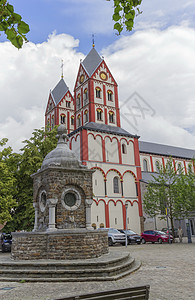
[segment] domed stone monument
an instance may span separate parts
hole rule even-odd
[[[17,233],[13,233],[12,258],[17,260],[48,259],[79,259],[99,257],[104,254],[108,253],[108,242],[107,231],[94,230],[91,226],[91,207],[93,194],[92,185],[92,175],[93,171],[82,165],[74,152],[70,150],[67,144],[68,138],[66,134],[66,129],[64,125],[58,126],[58,140],[57,147],[46,156],[42,164],[41,169],[32,175],[33,181],[33,205],[35,209],[35,220],[33,232]]]

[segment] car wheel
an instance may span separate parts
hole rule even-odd
[[[109,246],[113,246],[113,242],[111,238],[108,238],[108,244]]]
[[[158,240],[159,244],[162,244],[162,239],[160,237]]]
[[[137,242],[138,245],[142,243],[141,242]]]
[[[143,237],[141,241],[143,245],[144,243],[145,245],[146,241]]]
[[[153,245],[155,242],[152,242]]]

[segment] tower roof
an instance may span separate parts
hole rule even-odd
[[[54,89],[53,89],[51,93],[53,97],[53,101],[54,100],[56,105],[58,104],[63,97],[67,92],[69,89],[66,84],[63,78],[58,82],[58,83]]]
[[[92,48],[91,50],[82,63],[82,64],[88,73],[90,77],[91,76],[103,60],[95,49],[96,48]]]

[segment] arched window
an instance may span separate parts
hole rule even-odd
[[[48,117],[47,122],[47,126],[51,125],[50,124],[50,121]]]
[[[191,173],[192,171],[192,164],[188,164],[188,173]]]
[[[88,111],[86,110],[84,114],[85,116],[85,123],[89,122],[88,121]]]
[[[77,109],[81,108],[80,107],[81,101],[80,93],[77,97]]]
[[[101,222],[100,227],[100,228],[104,228],[105,227],[103,222],[102,224]]]
[[[80,114],[77,118],[77,121],[78,127],[81,126],[81,118]]]
[[[61,124],[65,124],[65,115],[63,113],[60,117],[60,122]]]
[[[159,174],[160,168],[160,162],[158,161],[155,162],[156,172],[158,172]]]
[[[70,108],[70,101],[66,101],[66,107],[69,108]]]
[[[112,91],[107,91],[108,102],[109,101],[113,101],[113,95]]]
[[[114,123],[114,112],[109,112],[109,123]]]
[[[101,90],[98,86],[96,89],[96,98],[101,98]]]
[[[125,154],[127,153],[127,148],[125,144],[123,142],[122,147],[122,153]]]
[[[74,116],[72,116],[71,119],[71,125],[74,125]]]
[[[181,174],[182,172],[182,167],[181,163],[178,163],[178,173]]]
[[[143,167],[144,171],[148,172],[148,162],[145,158],[143,161]]]
[[[102,110],[101,109],[97,109],[97,120],[101,121],[102,119]]]
[[[92,223],[92,226],[95,230],[96,228],[96,224],[94,223]]]
[[[87,87],[84,91],[84,103],[86,104],[88,97],[88,92]]]
[[[114,193],[119,193],[119,177],[117,176],[116,175],[113,179],[113,187]]]

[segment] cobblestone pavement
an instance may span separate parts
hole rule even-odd
[[[49,300],[65,296],[98,291],[123,287],[136,286],[146,284],[150,284],[150,300],[195,300],[195,239],[192,244],[187,244],[186,239],[182,244],[176,243],[171,245],[165,244],[161,244],[130,245],[126,248],[121,246],[115,246],[111,248],[111,251],[130,251],[132,257],[142,261],[142,265],[140,269],[132,274],[120,280],[113,282],[91,282],[81,283],[77,282],[73,283],[27,283],[5,282],[0,282],[0,300]],[[0,260],[9,256],[9,254],[0,253]],[[2,288],[9,288],[9,287],[14,289],[7,290]]]

